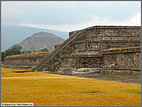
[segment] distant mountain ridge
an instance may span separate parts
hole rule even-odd
[[[15,45],[20,46],[22,47],[21,51],[38,51],[43,49],[46,48],[50,51],[53,51],[55,49],[55,45],[63,43],[65,40],[59,37],[52,33],[44,32],[40,32],[36,33],[31,36],[27,38],[21,42]],[[13,47],[12,45],[11,49]]]

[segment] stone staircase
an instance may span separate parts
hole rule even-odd
[[[33,72],[37,72],[42,71],[43,68],[45,64],[47,64],[56,56],[57,56],[58,53],[66,47],[69,43],[77,38],[79,34],[83,33],[85,31],[83,30],[75,32],[66,40],[66,41],[59,46],[49,55],[41,62],[35,67],[30,71]],[[55,69],[57,69],[60,67],[58,66],[59,67]],[[56,66],[58,65],[53,65]]]

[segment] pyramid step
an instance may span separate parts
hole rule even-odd
[[[84,31],[77,31],[79,32],[75,32],[74,34],[71,34],[73,35],[69,37],[71,38],[69,38],[63,43],[58,47],[48,56],[34,68],[33,67],[32,71],[37,71],[41,70],[41,68],[51,60],[53,59],[51,58],[53,58],[63,49],[73,40],[81,33]]]
[[[101,72],[101,69],[103,68],[78,68],[80,69],[76,69],[76,71],[72,73],[75,74],[84,74],[93,73],[97,73]]]

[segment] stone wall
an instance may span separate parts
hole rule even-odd
[[[28,54],[16,55],[8,56],[5,58],[4,59],[4,66],[2,66],[8,68],[21,69],[26,69],[30,70],[31,69],[41,62],[45,57],[51,53],[49,52],[37,52],[35,53]]]
[[[140,47],[136,47],[134,48],[128,48],[112,49],[113,50],[109,49],[104,51],[103,56],[103,70],[102,72],[119,74],[120,73],[125,74],[125,73],[129,74],[133,74],[135,73],[139,74],[140,77],[141,65],[141,53],[140,49],[141,49]]]
[[[131,71],[129,70],[133,69],[128,67],[133,66],[134,69],[139,71],[140,70],[140,66],[138,70],[138,67],[134,65],[133,64],[131,57],[135,58],[135,63],[141,63],[140,58],[136,59],[136,54],[138,54],[140,55],[140,48],[138,49],[139,51],[138,53],[137,52],[136,48],[140,46],[140,27],[134,26],[136,27],[124,26],[94,26],[96,27],[86,28],[88,29],[83,29],[83,33],[82,33],[74,40],[59,53],[59,56],[62,57],[61,61],[60,70],[59,70],[61,73],[61,69],[69,72],[67,69],[67,66],[70,70],[70,67],[78,69],[83,68],[87,68],[85,67],[91,68],[95,68],[100,69],[100,67],[102,71],[106,69],[107,70],[111,64],[107,64],[107,60],[109,62],[110,57],[114,62],[111,63],[117,63],[117,69],[121,70],[125,70]],[[115,51],[116,53],[110,55],[105,53],[105,51],[103,51],[107,49],[110,49]],[[121,56],[126,56],[124,59],[127,61],[121,62],[119,58],[123,57]],[[76,32],[80,32],[82,30],[78,30],[78,31],[71,32],[69,33],[70,37]],[[123,50],[119,50],[118,48],[126,48],[125,51],[127,50],[127,53],[123,53]],[[132,49],[130,49],[132,46],[133,50],[133,52],[131,52]]]
[[[55,49],[59,46],[62,44],[57,44],[56,46],[55,44]]]
[[[88,68],[93,70],[96,69],[100,71],[100,72],[115,71],[113,70],[126,71],[140,71],[140,62],[141,64],[140,55],[140,33],[141,31],[139,26],[93,26],[93,27],[71,32],[69,33],[69,37],[63,44],[57,45],[55,50],[50,54],[52,55],[46,56],[41,62],[42,58],[39,62],[38,60],[37,63],[42,62],[35,67],[40,68],[38,71],[47,71],[58,72],[62,73],[71,74],[77,70],[83,68]],[[31,62],[34,64],[35,62]],[[31,61],[26,61],[29,62]]]

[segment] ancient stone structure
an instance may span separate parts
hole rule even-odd
[[[38,65],[31,70],[32,71],[48,71],[67,74],[74,74],[83,72],[86,73],[93,73],[98,72],[109,73],[132,74],[137,75],[135,74],[140,74],[141,64],[141,60],[140,39],[140,32],[141,34],[140,26],[94,26],[92,27],[86,28],[84,29],[71,32],[69,34],[70,37],[63,43],[59,45],[56,45],[56,49],[48,56],[41,61]]]
[[[140,77],[141,63],[141,50],[140,52],[141,48],[139,47],[133,47],[129,48],[111,49],[113,50],[109,49],[107,49],[103,51],[103,71],[101,72],[107,73],[122,74],[139,75]]]
[[[54,51],[35,68],[34,67],[33,71],[49,71],[68,74],[72,74],[78,72],[78,71],[91,72],[116,72],[114,73],[120,72],[129,73],[131,74],[135,72],[140,71],[141,59],[140,52],[140,27],[138,26],[93,26],[93,27],[71,32],[69,33],[70,37],[62,44],[56,46],[56,50]]]
[[[4,63],[3,67],[16,69],[20,69],[29,70],[36,66],[38,65],[36,64],[38,64],[46,57],[51,53],[49,52],[37,52],[33,53],[19,55],[16,55],[8,56],[4,58],[4,62],[2,63]]]

